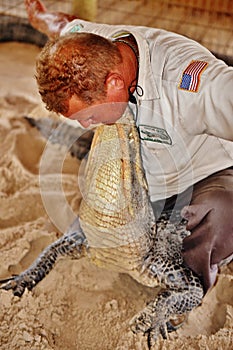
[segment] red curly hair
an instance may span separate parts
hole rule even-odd
[[[69,99],[75,94],[83,101],[89,104],[95,101],[99,101],[106,96],[106,90],[105,83],[108,73],[118,64],[122,62],[121,55],[116,45],[109,40],[97,35],[90,33],[72,33],[48,41],[42,50],[38,58],[36,65],[36,78],[40,95],[48,110],[54,111],[62,114],[67,112],[69,107]]]

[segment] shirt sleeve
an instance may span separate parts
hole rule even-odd
[[[206,134],[215,136],[227,140],[233,141],[233,67],[229,67],[222,61],[211,55],[201,62],[207,66],[202,69],[201,68],[195,72],[189,70],[187,65],[181,76],[181,80],[178,87],[178,109],[183,125],[189,133],[198,134]],[[189,87],[190,79],[195,79],[193,90]]]

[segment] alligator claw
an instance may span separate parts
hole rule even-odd
[[[18,276],[14,276],[16,277],[7,278],[9,279],[1,280],[0,283],[3,284],[0,288],[2,290],[7,290],[5,291],[12,290],[13,292],[13,294],[18,296],[17,289],[18,285],[17,280],[16,280]],[[22,295],[21,293],[20,297]],[[24,293],[24,290],[23,291]]]
[[[21,275],[17,275],[0,281],[0,284],[4,284],[0,287],[0,289],[5,290],[12,290],[13,294],[16,296],[21,297],[23,294],[26,288],[29,290],[31,290],[32,289],[34,285],[33,281],[27,281],[24,275],[22,273]]]
[[[161,319],[161,317],[155,318],[157,317],[152,317],[144,311],[138,314],[135,318],[134,317],[130,323],[131,329],[134,333],[142,333],[147,336],[148,346],[150,350],[151,348],[156,341],[160,335],[164,338],[162,339],[167,339],[168,332],[166,320],[165,319]]]
[[[13,275],[13,276],[6,279],[4,279],[0,280],[0,286],[2,284],[6,284],[6,283],[15,279],[15,277],[19,276],[17,275]],[[4,289],[6,288],[0,287],[0,289]]]
[[[147,337],[148,348],[151,349],[156,342],[159,336],[162,336],[163,340],[168,338],[168,333],[175,331],[183,324],[186,318],[186,315],[178,315],[174,318],[169,319],[165,314],[163,309],[158,307],[155,302],[151,302],[140,312],[131,320],[130,324],[131,330],[135,333],[141,333]]]

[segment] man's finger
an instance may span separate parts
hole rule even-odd
[[[187,227],[186,225],[187,230],[192,230],[197,226],[204,220],[206,216],[211,210],[211,209],[204,205],[200,205],[196,204],[196,205],[185,206],[182,210],[181,212],[181,216],[185,219],[188,220]]]

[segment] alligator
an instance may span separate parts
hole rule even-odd
[[[24,116],[25,120],[32,126],[37,128],[45,139],[49,140],[50,144],[57,144],[61,146],[65,146],[69,151],[72,156],[80,160],[82,160],[86,156],[90,149],[91,144],[94,133],[92,130],[85,130],[78,126],[76,127],[67,123],[63,122],[62,123],[59,119],[55,119],[51,117],[47,117],[35,119],[29,116]]]
[[[60,257],[69,257],[77,259],[87,256],[95,264],[104,268],[113,269],[122,273],[126,273],[143,285],[156,289],[155,298],[148,303],[128,324],[134,333],[143,333],[147,338],[150,349],[159,337],[167,338],[169,332],[175,330],[183,322],[174,322],[185,316],[194,308],[201,304],[204,294],[202,282],[184,263],[181,255],[183,238],[190,234],[186,229],[186,222],[181,217],[179,212],[175,213],[164,212],[156,221],[148,193],[148,188],[142,164],[138,131],[131,111],[128,107],[122,117],[114,124],[97,126],[92,140],[91,147],[86,163],[82,193],[82,199],[77,218],[64,235],[46,248],[29,268],[20,274],[3,281],[2,290],[12,290],[14,295],[21,297],[26,289],[32,290],[50,271]],[[31,124],[37,125],[36,121],[29,120]]]

